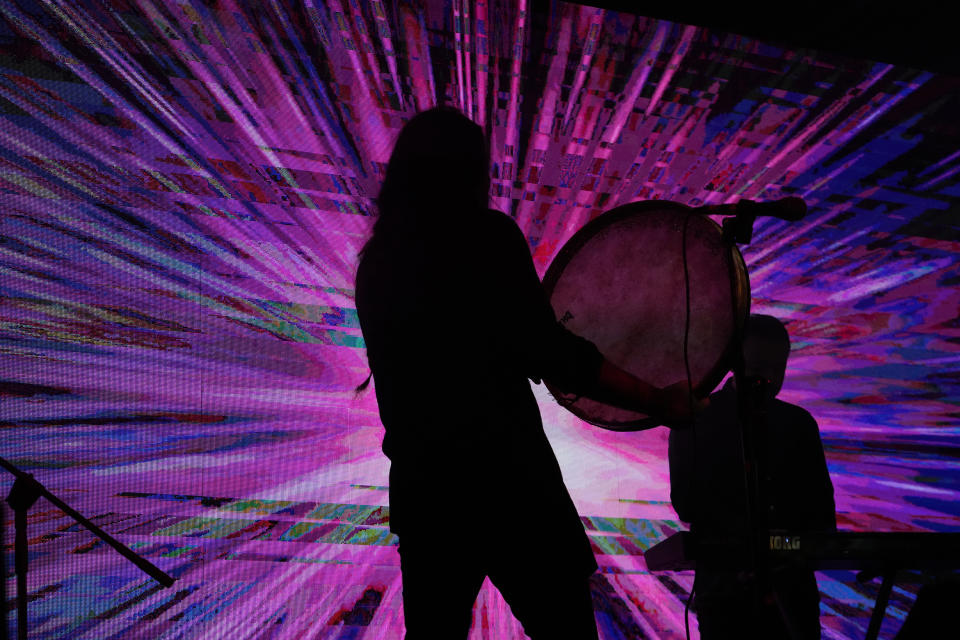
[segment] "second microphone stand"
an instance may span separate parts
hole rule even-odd
[[[28,593],[27,586],[28,556],[27,521],[27,512],[39,497],[43,497],[93,533],[165,587],[169,587],[175,582],[173,578],[108,534],[50,492],[33,477],[0,457],[0,465],[14,475],[16,479],[6,501],[15,512],[15,566],[17,590],[17,640],[27,640],[28,617],[27,612]]]
[[[749,244],[752,239],[752,230],[756,217],[755,212],[738,208],[736,214],[723,220],[723,241],[730,250],[728,254],[728,274],[730,283],[733,325],[733,371],[736,388],[738,413],[747,504],[747,526],[750,533],[747,570],[754,576],[752,587],[754,620],[758,620],[764,598],[769,594],[774,595],[769,554],[770,529],[766,509],[770,499],[761,480],[764,476],[762,470],[767,449],[767,381],[757,377],[746,377],[743,350],[744,327],[737,326],[738,315],[736,290],[737,280],[733,253],[737,244]],[[794,638],[799,638],[799,634],[781,607],[785,627]]]

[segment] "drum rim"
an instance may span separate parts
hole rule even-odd
[[[721,227],[705,213],[700,213],[690,206],[667,200],[647,200],[626,203],[602,213],[585,224],[569,238],[548,266],[543,278],[543,286],[549,304],[556,285],[564,269],[585,244],[602,230],[626,217],[652,210],[670,209],[703,217],[717,228],[718,233],[722,233]],[[738,247],[734,243],[731,247],[735,271],[739,277],[735,289],[743,298],[734,301],[737,305],[734,332],[742,334],[751,306],[751,289],[745,261]],[[611,423],[601,422],[587,416],[571,405],[561,405],[585,422],[612,431],[637,431],[652,428],[662,424],[659,419],[649,416],[643,419]],[[736,340],[730,340],[716,364],[704,377],[702,382],[693,389],[696,396],[701,396],[703,388],[714,389],[729,371]],[[557,393],[549,382],[543,379],[547,389],[556,397]]]

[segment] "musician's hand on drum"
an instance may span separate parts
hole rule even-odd
[[[658,388],[624,370],[605,359],[601,367],[596,387],[587,394],[592,399],[631,410],[646,413],[672,428],[688,426],[694,416],[705,408],[707,401],[699,399],[689,393],[687,381],[678,382],[663,388]]]
[[[579,399],[579,395],[563,392],[558,390],[553,392],[548,392],[560,406],[567,408]]]
[[[656,415],[663,420],[665,425],[672,428],[684,428],[692,425],[694,417],[705,409],[709,404],[709,399],[700,399],[691,393],[687,381],[680,381],[656,391]]]

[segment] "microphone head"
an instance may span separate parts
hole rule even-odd
[[[791,221],[797,221],[803,218],[807,212],[807,206],[804,200],[800,197],[793,196],[781,199],[771,204],[771,207],[776,207],[777,210],[776,217]]]

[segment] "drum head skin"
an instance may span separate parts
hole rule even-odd
[[[687,304],[684,265],[684,235],[689,286],[690,320],[687,351],[693,387],[698,398],[708,396],[730,368],[733,338],[743,327],[749,312],[750,299],[747,269],[739,250],[724,245],[720,226],[691,207],[667,201],[643,201],[620,206],[593,219],[570,238],[547,269],[543,284],[558,320],[571,331],[592,341],[609,361],[659,388],[688,379],[683,355]],[[566,395],[545,380],[548,390],[571,412],[593,425],[616,431],[636,431],[660,425],[656,418],[580,397]],[[733,261],[735,286],[731,289],[729,263]]]

